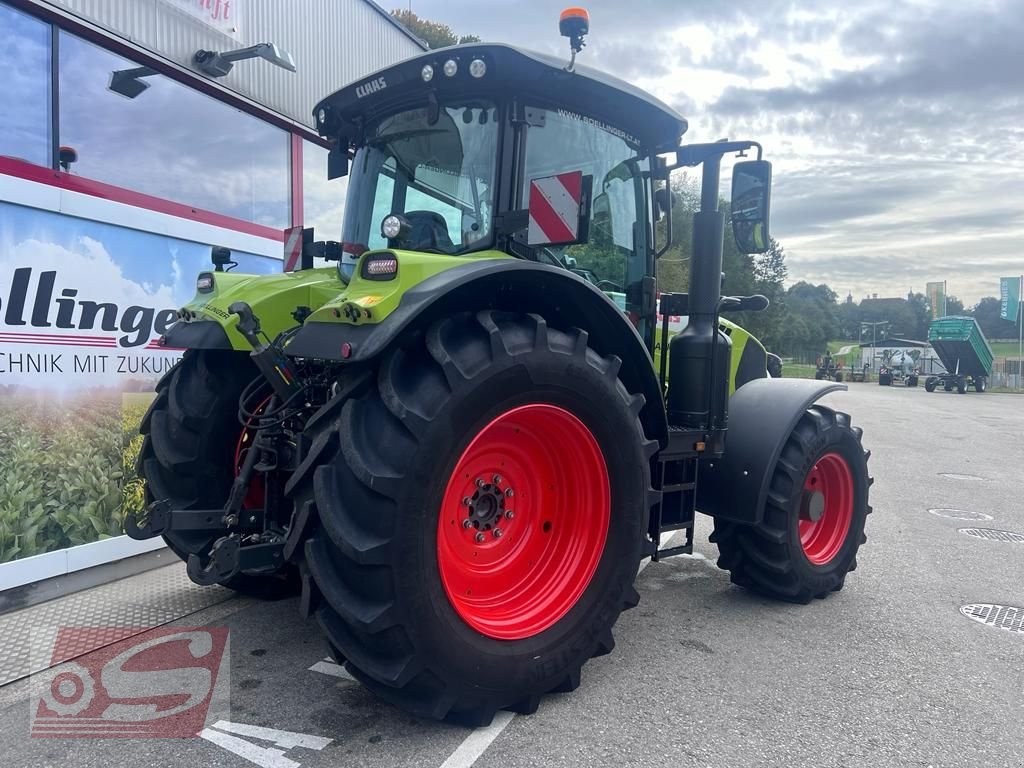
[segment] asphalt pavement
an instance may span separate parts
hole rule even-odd
[[[864,431],[874,477],[866,543],[843,591],[804,607],[770,602],[731,585],[726,573],[717,569],[708,520],[699,521],[694,554],[648,565],[637,579],[642,602],[616,625],[616,651],[586,664],[582,686],[573,693],[548,696],[534,716],[501,715],[490,728],[477,731],[415,718],[378,701],[329,661],[317,626],[297,619],[294,599],[269,604],[236,597],[178,621],[179,626],[224,626],[230,630],[229,662],[221,670],[231,694],[216,705],[203,739],[31,738],[31,679],[0,688],[0,752],[4,766],[118,766],[219,767],[374,766],[432,768],[574,766],[936,766],[1023,766],[1024,762],[1024,634],[972,621],[960,609],[971,604],[993,604],[1024,608],[1024,538],[963,534],[962,527],[1024,533],[1024,396],[883,388],[869,382],[827,397],[826,404],[849,412]]]

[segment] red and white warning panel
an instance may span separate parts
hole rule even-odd
[[[283,271],[288,272],[293,272],[300,268],[301,258],[303,247],[303,226],[298,226],[285,229]]]
[[[581,202],[583,191],[583,171],[575,171],[532,180],[530,184],[529,207],[529,218],[527,239],[528,245],[556,244],[565,244],[577,242],[580,236],[581,212]]]

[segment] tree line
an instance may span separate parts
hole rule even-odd
[[[926,340],[931,316],[926,296],[916,292],[894,299],[842,300],[829,285],[799,281],[785,288],[788,272],[783,246],[773,238],[767,253],[750,255],[739,252],[727,226],[723,256],[723,295],[764,294],[772,302],[765,312],[736,314],[728,316],[759,338],[769,350],[784,355],[817,355],[825,350],[829,341],[839,339],[859,341],[864,323],[877,323],[875,338],[900,338]],[[692,217],[699,208],[699,190],[696,179],[684,174],[671,183],[673,244],[658,263],[659,290],[666,292],[686,292],[689,282],[689,264],[692,253]],[[974,316],[988,339],[1016,338],[1016,323],[1000,319],[1000,300],[995,297],[986,297],[969,309],[956,296],[947,296],[946,314]],[[658,240],[664,237],[666,226],[664,221],[658,225]],[[728,202],[721,200],[722,209],[728,210]],[[870,329],[864,337],[865,342],[871,339]]]

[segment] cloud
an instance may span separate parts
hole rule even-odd
[[[736,0],[730,3],[680,3],[675,0],[596,1],[589,5],[592,32],[582,60],[640,85],[679,110],[690,120],[689,141],[713,140],[723,136],[757,138],[775,164],[774,231],[786,248],[791,279],[831,283],[842,293],[901,295],[929,280],[947,279],[950,291],[971,303],[996,291],[998,276],[1021,272],[1019,244],[1024,241],[1024,89],[1024,4],[1016,0],[982,0],[957,6],[935,0],[869,1],[839,5],[818,0]],[[525,14],[510,0],[482,4],[463,0],[418,0],[415,12],[487,38],[555,52],[566,50],[554,26],[560,6],[544,3]]]

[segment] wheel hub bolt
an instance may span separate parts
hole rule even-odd
[[[471,501],[470,497],[467,496],[462,499],[462,504],[465,506],[469,506],[471,505]]]
[[[505,513],[505,518],[510,520],[514,518],[514,512],[511,510],[506,510]]]
[[[468,519],[464,519],[462,524],[463,528],[467,529],[471,527],[472,527],[472,522],[471,520],[467,518]]]
[[[493,477],[493,483],[494,485],[498,485],[502,482],[502,478],[500,475],[496,474]]]
[[[509,498],[513,497],[514,496],[514,492],[512,488],[507,488],[505,491],[505,496]]]
[[[484,533],[478,532],[475,537],[475,541],[478,543],[482,543],[485,539]]]
[[[500,538],[503,536],[503,532],[500,528],[496,528],[493,530],[493,534],[494,538]]]
[[[475,483],[477,487],[482,489],[485,484],[483,479],[481,478],[477,478],[475,482]]]

